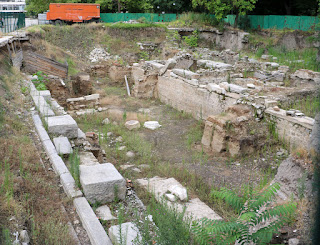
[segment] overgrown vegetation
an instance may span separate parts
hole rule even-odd
[[[286,103],[280,106],[284,109],[287,110],[292,109],[299,110],[305,114],[306,116],[314,118],[316,115],[320,110],[320,97],[319,95],[317,96],[305,96],[298,99],[294,100],[290,103]]]
[[[212,195],[220,199],[222,199],[236,210],[239,215],[237,218],[226,221],[215,221],[204,218],[201,223],[193,223],[192,231],[196,234],[196,239],[199,244],[232,244],[237,241],[241,244],[248,244],[252,243],[259,244],[268,244],[271,240],[274,233],[286,223],[290,222],[290,217],[292,217],[296,209],[296,203],[292,202],[280,205],[274,207],[270,206],[270,201],[275,197],[276,193],[280,188],[279,184],[276,183],[266,188],[262,193],[257,193],[250,191],[248,196],[244,196],[240,197],[234,192],[224,188],[219,191],[212,191]]]
[[[47,171],[47,167],[40,160],[40,156],[36,147],[32,142],[32,133],[28,125],[32,119],[15,115],[14,112],[25,110],[24,106],[24,101],[21,100],[20,89],[18,88],[20,76],[15,72],[11,73],[12,70],[7,70],[8,84],[8,89],[11,93],[11,97],[0,97],[0,106],[3,113],[0,113],[1,117],[0,128],[0,232],[0,244],[11,244],[15,240],[11,233],[18,231],[22,228],[27,230],[32,244],[73,244],[73,240],[70,236],[66,218],[61,209],[61,205],[67,205],[67,202],[60,196],[60,192],[55,174],[53,172]],[[6,99],[10,103],[5,103]]]
[[[78,149],[75,149],[69,156],[70,171],[70,172],[73,177],[78,188],[81,188],[80,179],[80,171],[79,167],[80,163],[80,158],[78,154]]]

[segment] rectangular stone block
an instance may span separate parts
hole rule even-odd
[[[67,137],[60,136],[60,137],[53,138],[53,142],[55,146],[56,150],[58,154],[67,155],[71,154],[73,151],[70,143]]]
[[[52,154],[57,154],[57,152],[54,145],[53,144],[50,139],[43,141],[42,143],[45,150],[48,156],[50,156]]]
[[[117,193],[117,198],[122,200],[125,198],[126,190],[126,181],[117,170],[111,163],[105,163],[97,165],[90,166],[80,165],[80,181],[85,195],[88,200],[92,203],[98,201],[103,203],[107,202],[111,202],[115,200]]]
[[[92,152],[79,152],[80,161],[80,165],[84,165],[89,166],[100,164],[99,163],[97,159]]]
[[[61,158],[58,154],[53,154],[49,155],[49,158],[53,168],[57,174],[59,176],[65,173],[69,173],[69,171],[65,164]]]
[[[43,96],[32,96],[32,98],[34,102],[36,107],[42,116],[49,117],[55,116],[55,114],[50,107],[46,101]]]
[[[81,197],[74,199],[74,205],[79,216],[83,226],[87,232],[89,238],[92,245],[112,245],[112,243],[106,232],[93,211],[88,202],[84,197]]]
[[[36,130],[38,134],[41,141],[42,142],[44,142],[46,140],[50,140],[50,138],[48,134],[42,124],[42,122],[39,116],[37,115],[33,115],[33,118],[32,116],[36,129]]]
[[[69,138],[77,138],[78,136],[78,127],[76,121],[69,115],[65,115],[63,116],[59,116],[51,117],[47,118],[48,129],[49,133],[57,135],[61,135],[65,136]]]
[[[78,189],[75,183],[75,181],[71,174],[69,172],[60,175],[60,181],[62,185],[65,192],[69,198],[73,198],[82,196],[82,192]]]
[[[201,144],[205,147],[209,148],[211,144],[211,141],[213,133],[214,124],[212,122],[208,121],[207,122],[206,120],[205,125],[203,136],[201,142]]]

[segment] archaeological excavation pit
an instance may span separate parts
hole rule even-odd
[[[320,75],[319,69],[310,70],[300,61],[283,59],[270,54],[262,42],[259,46],[265,52],[259,56],[255,55],[258,48],[251,43],[255,35],[239,30],[226,29],[222,32],[214,28],[199,30],[197,46],[189,46],[185,38],[194,34],[194,29],[157,26],[125,29],[120,27],[112,28],[103,24],[68,26],[39,26],[36,31],[26,31],[6,39],[0,38],[1,62],[0,73],[15,95],[4,89],[1,111],[14,115],[27,124],[45,173],[50,176],[65,204],[66,220],[76,242],[83,244],[117,244],[122,229],[127,230],[127,244],[139,244],[143,239],[160,244],[177,244],[172,240],[161,240],[167,229],[180,229],[186,233],[186,237],[195,244],[197,233],[190,224],[202,224],[204,218],[217,222],[228,222],[239,217],[239,210],[225,203],[226,196],[219,194],[226,190],[243,200],[251,195],[258,195],[272,187],[276,189],[268,206],[259,206],[260,212],[284,204],[296,206],[296,219],[275,232],[271,242],[280,244],[298,238],[302,244],[308,244],[315,195],[312,190],[314,171],[312,160],[319,152],[319,97]],[[7,44],[21,43],[22,57],[13,50],[8,53]],[[18,134],[20,127],[6,119],[5,128]],[[30,233],[33,221],[24,221],[30,224],[22,227]],[[25,178],[21,166],[16,182]],[[284,45],[279,40],[278,46]]]

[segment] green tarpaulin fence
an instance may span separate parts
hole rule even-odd
[[[6,33],[14,31],[21,28],[25,27],[25,13],[7,12],[0,12],[0,31],[4,33]]]
[[[137,20],[141,18],[145,18],[147,22],[169,22],[175,20],[176,20],[177,16],[176,14],[160,14],[142,13],[101,13],[100,16],[102,21],[107,23],[111,23],[120,21]]]
[[[250,27],[253,29],[261,28],[262,29],[272,29],[270,28],[278,29],[282,29],[286,28],[306,31],[314,29],[316,24],[320,22],[318,17],[312,16],[291,16],[269,15],[248,15],[250,22]],[[148,22],[169,22],[177,19],[178,15],[176,14],[161,14],[139,13],[101,13],[101,19],[103,22],[112,23],[120,21],[137,20],[141,18],[145,18]],[[229,15],[225,18],[225,22],[229,23],[233,26],[235,19],[235,15]]]

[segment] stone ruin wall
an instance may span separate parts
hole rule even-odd
[[[279,136],[280,140],[284,140],[286,143],[290,145],[290,149],[294,149],[298,148],[309,149],[311,136],[314,123],[314,119],[307,117],[303,118],[287,116],[284,110],[280,110],[279,112],[276,112],[271,109],[267,109],[265,113],[266,116],[269,121],[274,122]]]
[[[175,109],[189,113],[196,119],[205,119],[212,115],[216,115],[224,112],[227,108],[235,103],[237,99],[237,94],[228,93],[225,95],[221,95],[214,92],[210,92],[205,88],[198,86],[192,85],[181,79],[172,78],[167,73],[167,76],[159,76],[157,86],[157,95],[161,102],[170,105]]]

